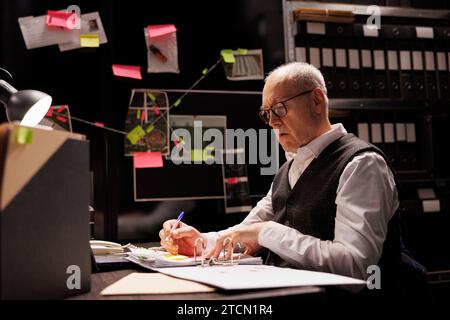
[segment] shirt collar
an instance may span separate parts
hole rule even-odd
[[[288,161],[299,156],[303,154],[312,154],[316,159],[324,149],[330,144],[334,141],[343,136],[347,134],[347,131],[341,123],[332,125],[330,130],[324,133],[311,141],[306,145],[298,148],[296,153],[290,152],[285,152],[286,157]]]

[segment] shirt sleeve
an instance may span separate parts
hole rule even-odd
[[[297,230],[272,221],[265,225],[259,235],[258,241],[260,245],[269,249],[294,266],[299,268],[327,272],[364,279],[368,278],[367,267],[378,263],[387,231],[388,222],[399,206],[397,191],[393,175],[382,156],[374,152],[366,152],[354,158],[345,168],[340,178],[335,202],[337,206],[335,222],[335,238],[331,241],[324,241],[318,238],[303,234]]]
[[[217,232],[212,232],[204,233],[207,239],[206,244],[206,252],[210,251],[214,246],[215,242],[222,232],[229,231],[233,230],[242,226],[249,225],[253,223],[271,220],[274,214],[272,207],[272,184],[270,189],[266,196],[259,201],[255,207],[251,210],[247,216],[241,223],[224,230]]]

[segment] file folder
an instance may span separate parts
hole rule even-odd
[[[347,55],[346,48],[342,47],[337,43],[334,50],[335,64],[335,78],[334,76],[336,86],[335,97],[338,98],[344,98],[348,97],[348,91],[347,82],[348,84],[347,73],[348,68],[347,59]]]
[[[387,73],[387,81],[389,96],[392,99],[399,99],[401,98],[399,58],[398,47],[398,42],[401,36],[400,30],[397,26],[393,25],[384,25],[382,28],[382,34],[385,39],[386,43],[386,51]]]

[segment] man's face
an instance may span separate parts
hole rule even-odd
[[[294,152],[300,147],[305,145],[315,138],[317,130],[317,119],[314,115],[313,107],[314,103],[313,99],[314,91],[307,94],[294,98],[284,103],[287,111],[286,115],[280,118],[276,116],[273,112],[270,112],[270,118],[269,125],[275,130],[279,142],[285,151]],[[273,106],[278,102],[283,101],[312,88],[299,88],[293,85],[292,81],[282,80],[276,77],[272,77],[267,80],[263,90],[263,105],[265,110]]]

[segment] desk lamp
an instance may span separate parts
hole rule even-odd
[[[4,80],[0,80],[0,102],[4,104],[6,109],[6,113],[8,121],[20,121],[20,125],[33,127],[39,124],[42,119],[44,118],[52,103],[52,98],[48,94],[34,90],[18,90]],[[11,76],[6,70],[0,68],[3,71],[7,73]]]

